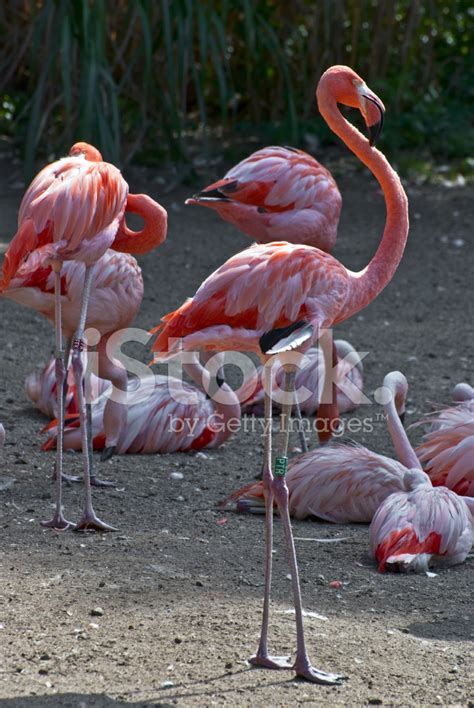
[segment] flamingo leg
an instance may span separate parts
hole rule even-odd
[[[325,379],[323,391],[323,398],[324,402],[319,405],[316,417],[317,429],[319,441],[321,445],[328,443],[331,439],[333,433],[337,431],[341,424],[340,415],[337,400],[337,389],[335,381],[328,378],[328,372],[333,370],[333,367],[337,366],[338,358],[336,346],[332,343],[331,355],[328,354],[328,347],[321,345],[321,350],[325,360]],[[319,342],[323,344],[323,337]]]
[[[75,526],[75,530],[88,530],[107,531],[116,530],[112,526],[100,520],[95,513],[92,503],[89,450],[87,416],[84,392],[84,369],[81,356],[81,352],[85,344],[83,339],[91,284],[93,272],[93,266],[86,266],[83,297],[78,328],[73,343],[72,363],[78,400],[82,442],[84,486],[85,492],[85,497],[83,513],[80,522]]]
[[[273,669],[291,668],[289,657],[270,656],[268,652],[268,632],[272,568],[273,532],[273,493],[272,489],[273,479],[271,464],[272,407],[271,392],[271,369],[268,365],[264,367],[265,385],[264,448],[263,483],[265,502],[265,579],[261,634],[257,654],[250,659],[250,663],[257,666]]]
[[[306,436],[304,428],[303,419],[299,402],[297,398],[295,398],[294,405],[294,409],[296,416],[298,420],[298,431],[302,452],[303,453],[308,452],[308,445]]]
[[[65,519],[62,508],[62,482],[64,426],[64,392],[66,376],[66,368],[64,362],[61,313],[61,262],[53,262],[55,286],[55,360],[56,390],[58,406],[58,425],[55,482],[55,512],[51,520],[41,522],[42,526],[59,530],[65,530],[70,528],[74,525]]]
[[[308,656],[305,644],[301,594],[295,547],[289,513],[289,495],[285,477],[286,473],[289,432],[289,425],[293,401],[295,377],[295,367],[288,364],[285,368],[285,379],[284,386],[288,395],[282,407],[281,418],[281,438],[282,442],[280,456],[276,459],[274,475],[270,483],[274,497],[278,507],[283,526],[289,561],[293,589],[297,634],[297,651],[296,660],[293,667],[297,675],[309,681],[322,684],[333,685],[338,683],[342,677],[335,674],[329,674],[316,669],[312,666]]]

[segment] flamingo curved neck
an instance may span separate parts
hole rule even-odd
[[[336,98],[330,92],[330,85],[327,83],[317,90],[318,105],[320,112],[331,129],[373,174],[381,186],[385,199],[387,214],[383,236],[375,255],[364,269],[358,272],[353,272],[347,269],[352,285],[351,292],[344,313],[344,320],[368,305],[383,289],[391,280],[399,264],[403,254],[408,235],[408,200],[399,178],[382,153],[370,145],[368,140],[342,116],[337,106]]]
[[[398,459],[403,465],[409,469],[418,469],[422,470],[422,466],[415,453],[398,414],[395,403],[395,390],[390,386],[392,394],[391,399],[388,403],[384,405],[384,411],[387,418],[387,427]]]
[[[167,212],[162,206],[146,195],[135,195],[129,194],[127,199],[126,212],[134,213],[144,218],[144,228],[139,231],[133,231],[126,225],[125,214],[120,223],[112,248],[117,251],[134,254],[145,254],[158,246],[166,239],[167,227]]]

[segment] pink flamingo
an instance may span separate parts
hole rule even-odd
[[[84,334],[94,266],[110,246],[126,252],[134,249],[134,238],[139,252],[147,251],[151,235],[156,245],[155,229],[165,238],[166,230],[166,212],[157,204],[143,195],[128,195],[128,186],[117,167],[105,162],[97,149],[85,143],[77,143],[71,148],[69,156],[48,165],[35,177],[24,196],[20,207],[17,232],[10,243],[4,259],[0,291],[5,292],[12,280],[28,272],[32,262],[34,270],[51,266],[54,276],[54,305],[56,376],[59,422],[59,443],[57,447],[56,482],[56,509],[52,519],[42,524],[60,530],[74,526],[64,516],[62,511],[63,423],[64,412],[62,392],[66,375],[62,337],[63,328],[61,299],[64,261],[76,261],[84,264],[84,281],[80,299],[81,305],[73,342],[72,365],[75,377],[83,440],[85,499],[83,515],[76,529],[108,530],[112,528],[98,518],[93,509],[90,482],[90,462],[87,443],[87,425],[83,386],[83,365],[80,353],[86,345]],[[124,214],[127,207],[145,217],[145,227],[142,233],[134,234],[124,224]]]
[[[268,243],[282,240],[297,244],[306,244],[330,253],[335,245],[342,201],[337,185],[330,172],[311,156],[301,150],[285,147],[267,147],[254,153],[234,167],[220,180],[210,185],[185,203],[207,206],[217,211],[222,218],[232,223],[241,231],[259,243]],[[318,419],[323,422],[318,427],[318,435],[321,443],[327,442],[331,437],[332,426],[339,423],[339,412],[336,405],[337,390],[334,383],[332,389],[333,403],[322,402],[318,410]],[[307,449],[304,433],[300,432],[302,448]],[[301,420],[301,413],[297,400],[295,405],[297,417]],[[333,349],[333,367],[337,364],[336,353]]]
[[[330,172],[311,156],[301,150],[285,147],[267,147],[255,152],[232,168],[225,176],[185,202],[190,205],[201,205],[214,209],[224,219],[234,225],[241,231],[259,243],[268,243],[282,240],[316,247],[330,253],[335,245],[342,202],[341,196],[335,181]]]
[[[181,349],[254,351],[266,362],[274,355],[293,349],[305,350],[320,336],[322,330],[346,319],[367,306],[390,281],[402,257],[408,233],[408,215],[407,200],[398,176],[381,153],[372,146],[380,131],[384,110],[382,102],[349,67],[335,66],[326,71],[318,83],[317,96],[320,111],[330,127],[371,170],[381,185],[387,205],[387,219],[382,241],[370,263],[359,273],[352,272],[327,253],[309,246],[278,243],[255,245],[232,257],[203,283],[193,298],[164,318],[153,349],[161,354],[157,359],[167,359]],[[289,663],[269,655],[267,641],[271,579],[273,502],[275,496],[282,521],[287,545],[294,597],[297,635],[296,674],[314,682],[334,685],[341,677],[317,670],[310,663],[305,644],[301,598],[296,557],[288,509],[288,490],[285,480],[288,438],[285,433],[281,457],[277,457],[274,476],[271,460],[271,375],[265,367],[265,417],[263,477],[266,503],[265,589],[262,628],[258,651],[252,662],[257,665],[272,668],[288,667]],[[370,141],[344,119],[338,108],[338,103],[358,108],[369,129]],[[289,368],[285,389],[292,391],[294,372]],[[288,418],[292,398],[290,394],[288,406],[284,406],[284,419]]]
[[[363,368],[362,361],[353,346],[344,340],[336,340],[334,343],[338,359],[338,366],[335,378],[336,386],[344,380],[346,387],[337,389],[337,405],[340,413],[350,412],[360,403],[363,385]],[[306,361],[297,371],[295,377],[295,390],[304,389],[311,394],[298,402],[301,412],[308,416],[314,415],[319,408],[325,373],[325,364],[323,355],[319,347],[313,347],[306,352]],[[246,380],[239,393],[243,413],[259,415],[263,415],[264,390],[263,385],[263,368],[259,367],[253,376]],[[282,390],[284,375],[284,366],[275,361],[273,365],[273,382],[274,390]],[[347,393],[347,386],[350,386],[350,397]]]
[[[461,495],[474,496],[474,390],[466,383],[456,385],[453,392],[454,406],[441,409],[427,415],[421,423],[430,424],[430,430],[424,434],[421,444],[416,449],[416,453],[424,468],[435,486],[443,485]]]
[[[385,570],[425,572],[430,566],[449,566],[462,563],[470,551],[473,543],[474,533],[472,518],[474,511],[474,499],[459,496],[445,487],[433,487],[430,479],[422,469],[413,464],[413,469],[406,471],[403,482],[405,489],[391,495],[384,500],[374,515],[369,531],[371,551],[378,563],[378,569],[383,572]]]
[[[130,381],[126,404],[127,412],[126,424],[116,431],[115,447],[118,454],[138,454],[184,452],[217,447],[227,440],[236,429],[240,420],[240,406],[237,396],[230,387],[222,383],[218,393],[211,398],[205,392],[209,391],[212,381],[210,374],[199,362],[199,358],[195,356],[192,362],[183,364],[183,368],[199,388],[171,377],[159,375],[140,380],[140,388],[134,390],[134,384]],[[94,448],[100,450],[109,444],[103,418],[107,395],[106,390],[92,408],[92,431]],[[82,443],[77,416],[70,416],[65,428],[64,449],[81,450]],[[42,448],[47,450],[56,446],[57,421],[53,421],[47,428],[50,437]]]

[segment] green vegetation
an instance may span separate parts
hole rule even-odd
[[[319,75],[332,63],[347,63],[357,70],[386,102],[388,117],[383,146],[391,151],[413,151],[422,160],[465,160],[474,155],[474,133],[472,113],[474,102],[474,64],[472,60],[474,9],[468,0],[294,0],[290,3],[279,0],[107,0],[5,0],[0,11],[0,132],[13,138],[23,152],[27,171],[32,172],[35,159],[61,154],[78,138],[97,144],[106,158],[120,164],[133,158],[153,164],[170,158],[186,163],[197,146],[205,158],[222,149],[222,139],[238,144],[257,134],[260,143],[299,144],[305,134],[325,144],[333,139],[317,112],[313,93]]]

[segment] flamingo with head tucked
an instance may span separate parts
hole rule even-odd
[[[408,216],[407,199],[398,176],[381,153],[372,146],[381,129],[384,108],[382,102],[353,70],[344,66],[335,66],[325,72],[318,85],[317,94],[319,109],[329,126],[371,170],[381,185],[386,200],[387,218],[382,241],[370,263],[359,273],[352,272],[327,253],[312,247],[281,242],[253,246],[232,257],[203,283],[195,295],[177,310],[163,318],[163,323],[155,330],[159,333],[153,347],[159,359],[169,358],[182,349],[255,351],[265,363],[275,355],[294,349],[305,350],[329,327],[348,318],[368,305],[390,281],[402,257],[408,233]],[[265,593],[261,637],[254,664],[271,668],[280,668],[289,664],[269,655],[267,641],[272,551],[273,497],[277,502],[286,538],[295,605],[297,636],[296,674],[310,681],[328,684],[338,683],[340,677],[317,670],[311,664],[306,650],[299,578],[288,507],[288,489],[285,481],[287,440],[285,435],[282,455],[278,458],[273,472],[271,458],[271,377],[266,366],[265,387],[265,440],[263,478],[266,501]],[[358,108],[369,129],[369,141],[342,116],[337,103]],[[291,391],[294,372],[290,371],[286,383],[286,389]],[[287,419],[292,401],[290,395],[288,405],[283,408]]]
[[[235,432],[240,420],[240,406],[237,396],[225,382],[210,396],[213,379],[209,371],[200,364],[198,355],[183,365],[183,369],[198,386],[193,386],[174,377],[159,375],[141,379],[137,388],[136,381],[130,380],[124,405],[127,409],[127,422],[114,430],[115,446],[117,454],[148,454],[196,451],[203,448],[215,448],[221,445]],[[95,403],[92,412],[92,432],[94,449],[101,450],[109,444],[104,418],[109,392],[105,390]],[[78,416],[68,416],[64,436],[64,449],[79,450],[82,446]],[[57,421],[53,421],[46,429],[50,435],[42,449],[55,448],[57,437]],[[215,355],[215,365],[219,355]]]
[[[74,526],[63,516],[62,505],[63,389],[66,374],[62,336],[63,329],[61,300],[64,262],[73,261],[84,264],[83,284],[73,343],[72,364],[75,378],[83,439],[85,496],[83,516],[75,528],[106,530],[112,528],[99,519],[93,510],[90,483],[90,464],[87,441],[87,425],[83,386],[83,367],[81,352],[86,346],[84,335],[94,266],[110,246],[128,252],[134,249],[134,237],[123,222],[126,208],[145,216],[145,228],[136,242],[138,251],[149,250],[147,240],[152,235],[156,246],[156,229],[164,240],[166,233],[166,212],[152,200],[141,195],[129,196],[127,184],[117,168],[103,160],[99,150],[85,143],[76,143],[70,150],[69,156],[48,165],[35,177],[24,196],[19,210],[18,229],[7,250],[3,264],[0,291],[5,292],[15,278],[21,278],[30,271],[30,262],[35,270],[49,267],[53,270],[56,374],[59,419],[60,423],[56,471],[56,508],[53,518],[42,524],[57,529],[66,529]]]

